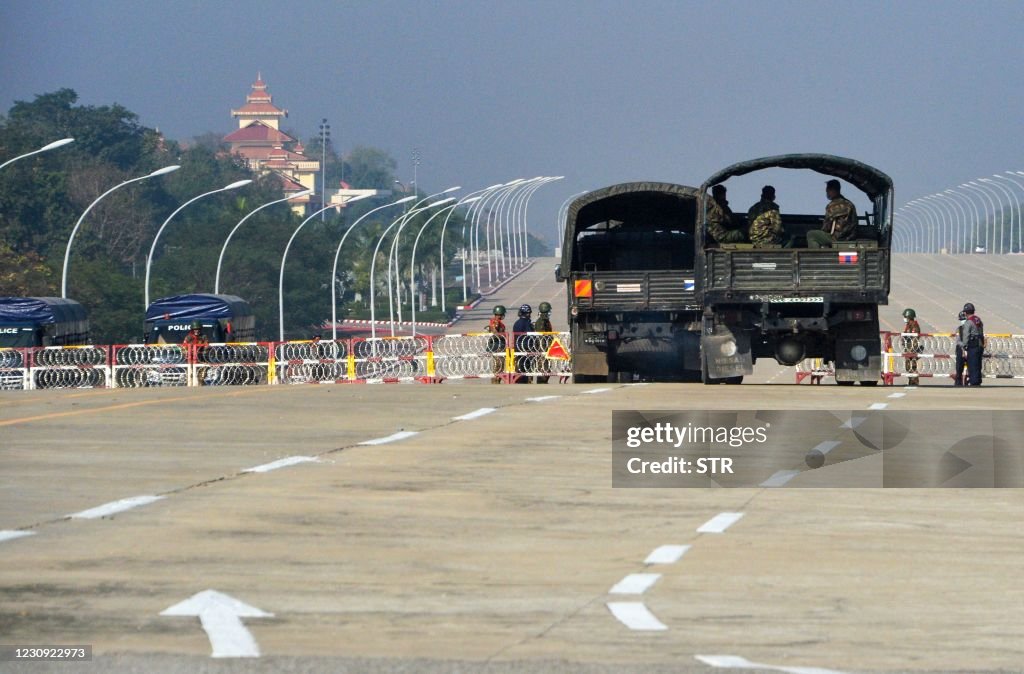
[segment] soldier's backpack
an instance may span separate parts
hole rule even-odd
[[[983,346],[984,338],[980,319],[973,315],[968,317],[965,323],[960,327],[962,343],[969,347]]]

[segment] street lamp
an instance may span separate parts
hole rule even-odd
[[[321,206],[327,206],[326,181],[326,149],[330,136],[330,127],[326,118],[322,118],[322,121],[319,127],[322,149],[321,176]],[[325,220],[325,209],[320,211],[321,215],[321,222]]]
[[[491,239],[490,235],[491,229],[489,224],[493,214],[493,207],[489,212],[483,203],[477,213],[474,222],[474,237],[476,244],[476,280],[478,290],[481,286],[480,267],[479,238],[480,218],[484,218],[485,243],[487,250],[487,259],[488,265],[487,276],[489,286],[493,287],[491,256]],[[484,201],[491,199],[497,195],[504,196],[505,192],[516,189],[525,180],[521,178],[507,183],[493,193],[485,196]]]
[[[500,189],[505,184],[498,184],[489,187],[482,191],[483,195],[480,200],[471,206],[463,221],[461,236],[463,243],[462,278],[463,292],[463,303],[468,302],[468,281],[467,258],[472,255],[474,256],[474,268],[477,273],[477,284],[479,288],[479,269],[478,250],[474,253],[474,231],[473,224],[483,204],[492,194],[496,190]],[[467,226],[469,230],[469,237],[466,236]],[[478,229],[477,231],[477,243],[478,241]]]
[[[528,242],[528,211],[529,203],[535,193],[542,187],[550,183],[555,182],[564,178],[564,176],[557,176],[555,177],[549,177],[545,178],[529,191],[522,203],[522,207],[520,220],[521,224],[522,246],[522,254],[524,262],[529,257]]]
[[[416,333],[416,307],[418,303],[418,295],[416,283],[416,265],[415,258],[418,242],[423,233],[429,224],[443,212],[449,211],[449,215],[462,204],[478,201],[479,197],[472,197],[460,201],[444,208],[430,216],[427,220],[420,228],[415,239],[411,254],[411,283],[413,296],[412,301],[411,321],[412,325],[412,336],[415,337]]]
[[[914,208],[919,210],[925,217],[925,225],[921,227],[920,246],[921,253],[925,253],[928,248],[928,232],[933,231],[936,225],[934,213],[926,207],[921,198],[906,203],[906,208]]]
[[[954,241],[957,245],[961,254],[963,254],[965,247],[965,236],[968,217],[966,211],[958,200],[952,198],[949,194],[957,194],[951,190],[946,190],[936,195],[949,201],[956,206],[957,211],[959,211],[957,218],[959,241],[954,235]]]
[[[326,210],[333,208],[333,205],[327,205],[313,213],[302,221],[289,238],[282,256],[279,274],[279,341],[284,342],[284,309],[283,282],[285,269],[286,259],[291,246],[298,234],[305,225]],[[352,198],[344,202],[347,204],[372,196],[371,194],[363,194]]]
[[[1021,237],[1022,221],[1021,202],[1014,192],[1015,203],[1017,210],[1017,251],[1021,253]],[[1024,190],[1024,184],[1020,183],[1013,179],[1000,175],[994,177],[999,177],[1009,182]],[[1010,253],[1014,252],[1013,245],[1013,236],[1012,221],[1011,219]],[[1007,171],[1006,174],[1013,176],[1020,172]]]
[[[377,256],[379,253],[381,245],[390,231],[401,222],[411,217],[418,212],[425,210],[454,201],[453,197],[445,199],[416,209],[412,209],[408,213],[398,217],[383,231],[375,247],[371,258],[370,281],[371,336],[371,339],[376,339],[375,300],[375,267]],[[392,337],[394,332],[394,322],[392,317],[391,324]],[[389,297],[391,294],[392,288],[390,282],[388,283]]]
[[[231,230],[225,240],[219,255],[216,269],[214,294],[220,294],[219,286],[222,264],[227,247],[230,241],[235,233],[245,221],[264,208],[293,199],[308,196],[314,192],[311,188],[287,197],[269,202],[258,207],[243,217]]]
[[[441,302],[442,312],[446,312],[446,304],[444,278],[445,277],[444,248],[444,237],[448,223],[458,206],[465,203],[475,203],[481,199],[475,195],[483,194],[499,186],[493,186],[472,192],[461,199],[448,214],[443,223],[440,238],[440,248],[441,286]],[[463,262],[463,280],[465,285],[466,262],[465,219],[463,225],[463,243],[464,247]],[[471,206],[467,214],[472,212],[473,206]]]
[[[395,290],[395,296],[397,296],[397,307],[398,321],[401,322],[401,284],[400,273],[397,249],[401,233],[404,228],[412,219],[412,212],[409,212],[406,217],[399,226],[391,245],[388,256],[388,273],[387,277],[389,281],[392,279],[392,271],[394,268]],[[425,197],[416,203],[412,208],[413,211],[420,205],[431,199],[460,190],[462,186],[453,186],[442,191]],[[394,321],[394,307],[392,307],[390,319]]]
[[[331,279],[332,297],[332,339],[337,341],[336,288],[337,268],[340,254],[343,244],[351,232],[366,218],[373,213],[386,208],[400,204],[404,204],[415,199],[415,197],[411,195],[398,200],[375,208],[369,211],[356,220],[345,232],[342,237],[336,250],[333,263]]]
[[[1005,226],[1005,209],[1000,208],[1000,214],[999,224],[1000,228],[999,241],[999,254],[1004,254]],[[998,189],[1002,192],[1007,195],[1008,199],[1014,197],[1013,193],[1007,188],[1001,184],[987,178],[979,178],[979,181],[985,183],[990,186]],[[1011,216],[1010,223],[1011,239],[1012,237],[1012,216]]]
[[[250,178],[234,182],[224,187],[201,194],[187,201],[176,209],[162,224],[155,236],[146,261],[146,269],[144,289],[145,305],[147,310],[150,304],[149,300],[150,278],[152,260],[157,243],[163,231],[176,214],[192,203],[202,198],[210,195],[244,186],[253,182]]]
[[[984,189],[974,181],[970,181],[960,186],[983,195],[985,201],[987,201],[992,208],[992,216],[990,220],[987,209],[984,209],[986,214],[986,241],[985,250],[987,254],[992,254],[992,242],[995,237],[995,224],[996,204],[992,197],[990,192]]]
[[[939,231],[939,244],[936,249],[936,253],[941,253],[942,248],[947,246],[952,235],[952,219],[955,213],[951,207],[943,201],[939,201],[941,194],[932,194],[923,198],[927,200],[939,211],[942,218],[942,222],[946,227],[946,234],[943,235],[941,225]]]
[[[52,142],[34,151],[17,156],[7,161],[0,165],[0,170],[12,163],[21,159],[37,154],[61,147],[70,143],[74,142],[74,139],[69,137]]]
[[[973,254],[977,245],[977,231],[981,221],[981,216],[977,208],[977,205],[970,195],[956,191],[956,187],[946,191],[967,201],[970,207],[975,219],[972,227],[964,235],[964,248],[967,253]]]
[[[65,253],[62,274],[61,295],[62,299],[67,297],[67,283],[70,251],[74,239],[85,217],[97,203],[109,194],[118,189],[131,183],[170,173],[179,169],[179,165],[171,165],[152,172],[146,175],[125,181],[106,191],[93,201],[85,210],[79,218],[72,230],[68,240]],[[64,141],[57,141],[57,143],[64,144],[71,141],[69,138]]]
[[[555,226],[556,242],[556,246],[561,247],[561,244],[564,243],[564,234],[565,220],[570,203],[579,197],[587,193],[590,190],[585,190],[569,196],[560,206],[557,212]]]

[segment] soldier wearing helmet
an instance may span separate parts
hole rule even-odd
[[[534,323],[535,332],[550,333],[554,331],[550,319],[551,306],[549,302],[544,301],[539,303],[538,307],[539,315],[537,319]],[[540,337],[540,344],[541,350],[546,354],[551,344],[553,339],[551,335],[544,335]],[[537,378],[537,383],[547,383],[549,378],[547,366],[547,360],[545,357],[542,362],[545,374]]]
[[[209,345],[209,340],[202,332],[202,324],[198,321],[193,321],[190,327],[190,331],[183,340],[183,345],[187,347],[199,347]]]
[[[918,380],[918,354],[920,350],[920,325],[916,318],[916,311],[912,308],[908,308],[903,311],[903,316],[906,320],[902,335],[903,349],[905,356],[905,369],[910,384],[916,384]]]
[[[985,339],[983,323],[975,313],[975,308],[973,304],[968,302],[963,306],[963,312],[966,316],[966,320],[960,327],[958,331],[958,341],[964,345],[967,373],[967,386],[980,386],[982,382],[982,366],[985,344]]]
[[[964,311],[960,311],[958,315],[958,325],[954,332],[956,337],[955,342],[955,367],[953,375],[954,386],[966,386],[966,377],[965,373],[966,365],[966,345],[961,342],[962,331],[967,319],[967,315]]]
[[[499,304],[492,309],[492,316],[486,329],[492,335],[488,341],[488,350],[495,354],[493,358],[492,383],[497,384],[501,382],[501,375],[504,371],[505,357],[505,338],[506,328],[503,319],[506,314],[506,308]]]
[[[515,350],[517,354],[515,360],[516,372],[522,374],[526,374],[528,359],[522,353],[529,350],[530,340],[526,333],[534,332],[534,326],[532,320],[532,307],[528,304],[524,304],[520,306],[517,319],[513,326],[513,333],[515,336]],[[532,383],[532,379],[522,376],[517,379],[517,383]]]

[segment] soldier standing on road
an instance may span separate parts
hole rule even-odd
[[[746,242],[747,237],[742,227],[737,226],[733,213],[729,207],[726,197],[727,190],[724,185],[714,185],[712,189],[712,199],[707,202],[707,230],[718,244],[727,243],[739,243]]]
[[[775,187],[767,185],[762,188],[761,200],[750,208],[747,215],[750,242],[756,247],[762,247],[782,244],[784,232],[779,207],[775,201]]]
[[[965,312],[961,311],[958,316],[959,322],[955,332],[955,370],[953,376],[954,382],[954,386],[962,386],[966,385],[966,378],[964,373],[966,366],[966,346],[962,341],[962,329],[967,320],[967,316]]]
[[[553,328],[549,316],[551,309],[550,303],[543,301],[538,304],[539,316],[534,323],[534,330],[538,332],[549,333],[553,332]],[[545,335],[540,338],[541,350],[543,353],[544,373],[550,372],[546,367],[548,362],[546,356],[553,339],[552,335]],[[547,383],[549,378],[548,373],[537,378],[537,383]]]
[[[980,386],[982,381],[982,367],[985,344],[985,339],[983,323],[975,313],[975,308],[973,304],[968,302],[963,306],[963,311],[966,316],[966,321],[960,328],[959,338],[965,346],[965,352],[967,371],[967,386]]]
[[[526,333],[534,332],[534,326],[532,320],[532,307],[528,304],[524,304],[519,308],[517,321],[513,324],[513,333],[515,341],[515,352],[520,353],[528,351],[529,343],[529,337]],[[515,371],[521,375],[525,374],[530,357],[518,354],[515,358]],[[517,379],[517,383],[533,383],[529,377],[521,376]]]
[[[831,247],[834,242],[854,240],[856,236],[857,215],[855,205],[841,195],[841,186],[838,180],[832,179],[826,182],[826,192],[829,202],[826,208],[823,226],[821,230],[812,230],[807,233],[808,248],[818,248]]]
[[[916,318],[916,313],[914,309],[908,308],[903,311],[903,317],[907,320],[903,329],[902,342],[903,352],[905,356],[905,369],[909,384],[918,384],[918,356],[920,344],[920,325]]]
[[[496,385],[501,382],[501,375],[504,371],[505,355],[505,337],[506,329],[503,319],[506,314],[506,308],[502,305],[496,305],[492,312],[492,316],[485,330],[491,334],[488,344],[488,350],[495,354],[493,358],[493,374],[491,382]]]

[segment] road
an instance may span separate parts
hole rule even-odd
[[[92,644],[93,663],[0,665],[0,671],[123,672],[262,671],[713,672],[708,662],[753,662],[805,672],[1024,671],[1023,491],[1012,489],[885,489],[845,488],[615,489],[610,485],[613,410],[949,410],[935,437],[964,432],[983,410],[1024,410],[1022,388],[1009,382],[964,392],[940,386],[860,388],[794,386],[789,376],[775,379],[791,385],[596,385],[498,386],[462,384],[3,392],[0,399],[0,531],[30,533],[16,538],[0,533],[0,644]],[[930,328],[971,298],[992,330],[1019,325],[1019,260],[1004,261],[982,275],[948,258],[898,259],[894,300],[882,317],[893,322],[910,302]],[[241,618],[263,657],[214,660],[199,618],[159,614],[207,588],[225,593],[273,616]],[[561,305],[549,266],[541,263],[493,295],[493,302]],[[878,468],[877,456],[802,473],[792,484],[844,484]],[[649,554],[666,546],[690,546],[678,560],[646,565]],[[794,432],[791,445],[801,451],[815,446],[817,428]],[[663,630],[634,629],[652,618]],[[728,527],[725,513],[743,513]]]

